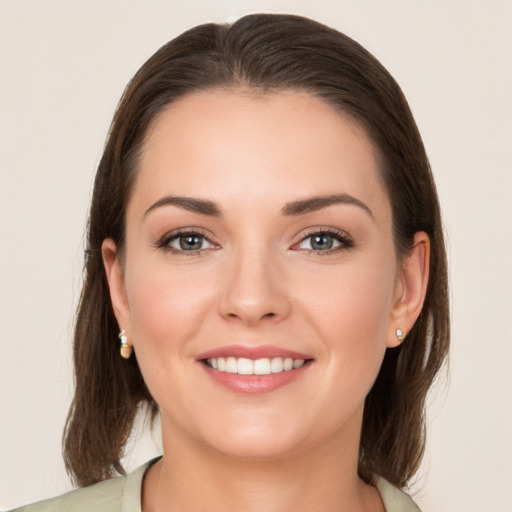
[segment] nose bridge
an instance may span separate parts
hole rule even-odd
[[[233,252],[228,272],[225,278],[225,287],[221,307],[223,315],[232,318],[237,318],[248,324],[254,324],[263,320],[273,319],[277,321],[288,315],[290,305],[283,281],[283,271],[280,267],[278,255],[266,244],[256,244],[253,239],[252,243],[242,244]]]

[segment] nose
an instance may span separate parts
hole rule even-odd
[[[291,307],[290,298],[287,292],[286,278],[284,269],[280,267],[278,262],[265,251],[247,251],[240,252],[233,258],[224,278],[220,303],[220,312],[223,317],[232,321],[239,321],[249,326],[256,326],[263,322],[279,322],[289,315]]]

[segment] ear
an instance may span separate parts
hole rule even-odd
[[[130,312],[126,292],[124,273],[115,242],[111,239],[104,239],[101,249],[103,262],[109,287],[111,300],[116,318],[120,329],[125,329],[130,340],[130,328],[131,324],[130,319]]]
[[[406,335],[410,331],[421,312],[425,297],[428,283],[430,255],[430,240],[427,234],[423,232],[417,232],[414,237],[412,250],[403,261],[396,282],[393,307],[391,311],[387,347],[396,347],[402,342]],[[399,339],[396,333],[397,328],[403,332],[403,338]]]

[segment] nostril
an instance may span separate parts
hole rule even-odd
[[[269,318],[273,318],[277,316],[276,313],[272,312],[270,312],[261,316],[261,319]],[[227,315],[231,318],[238,318],[241,316],[235,313],[230,313]]]

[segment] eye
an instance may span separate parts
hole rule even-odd
[[[182,253],[188,252],[193,254],[204,250],[219,248],[205,236],[199,233],[193,232],[184,232],[182,231],[165,237],[158,245],[162,248],[167,249],[173,252]]]
[[[300,240],[300,242],[291,248],[313,252],[332,252],[354,246],[351,240],[347,235],[340,232],[322,231],[317,231],[309,234]]]

